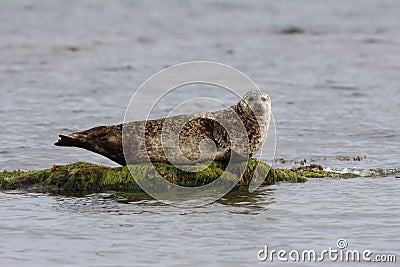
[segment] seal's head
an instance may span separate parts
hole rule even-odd
[[[264,117],[269,117],[271,110],[271,101],[269,96],[267,93],[260,91],[249,91],[243,96],[241,101],[239,103],[240,106],[242,111],[244,111],[247,115],[252,116],[253,113],[257,118]]]

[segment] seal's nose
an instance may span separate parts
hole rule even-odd
[[[255,104],[253,108],[254,112],[263,112],[263,111],[265,108],[263,104],[259,103],[258,103],[256,104]]]

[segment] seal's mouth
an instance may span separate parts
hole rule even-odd
[[[267,111],[267,107],[266,107],[262,105],[256,105],[252,108],[253,112],[258,113],[265,113]]]
[[[263,110],[261,109],[253,109],[253,112],[255,115],[259,115],[263,114]]]

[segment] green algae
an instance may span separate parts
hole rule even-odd
[[[263,185],[271,185],[280,182],[304,182],[309,178],[331,177],[336,178],[348,178],[358,176],[353,174],[343,174],[325,171],[321,166],[313,164],[290,169],[275,169],[255,159],[251,159],[247,162],[235,163],[227,168],[226,164],[219,162],[213,162],[209,165],[201,164],[193,167],[195,171],[186,171],[169,164],[140,164],[121,167],[110,167],[89,163],[81,162],[65,165],[55,165],[48,169],[43,170],[23,171],[18,170],[10,172],[4,171],[0,173],[0,190],[29,189],[37,191],[64,193],[73,192],[103,192],[112,190],[132,192],[141,191],[139,184],[145,183],[153,187],[162,186],[153,179],[159,175],[169,182],[176,185],[189,187],[206,185],[214,181],[224,173],[220,182],[235,183],[237,187],[248,186],[253,177],[264,180]]]

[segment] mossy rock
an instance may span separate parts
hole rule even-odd
[[[234,164],[227,171],[226,164],[219,162],[213,162],[207,166],[203,165],[194,166],[203,170],[195,172],[184,171],[174,166],[167,164],[160,164],[150,165],[142,164],[119,167],[110,167],[89,163],[81,162],[65,165],[54,165],[51,169],[27,171],[4,171],[0,173],[0,190],[26,189],[44,192],[72,193],[89,192],[101,192],[113,190],[118,191],[127,191],[131,192],[142,191],[136,181],[143,179],[150,184],[158,172],[165,180],[180,186],[201,186],[212,182],[225,172],[224,179],[227,180],[221,182],[232,182],[237,183],[236,187],[248,186],[253,176],[264,180],[263,185],[270,185],[279,182],[305,182],[307,177],[341,177],[341,174],[323,171],[323,168],[318,165],[293,169],[275,169],[271,168],[266,164],[251,158],[248,162]],[[243,170],[246,166],[243,176],[239,177],[239,170]],[[133,177],[129,169],[132,171]]]

